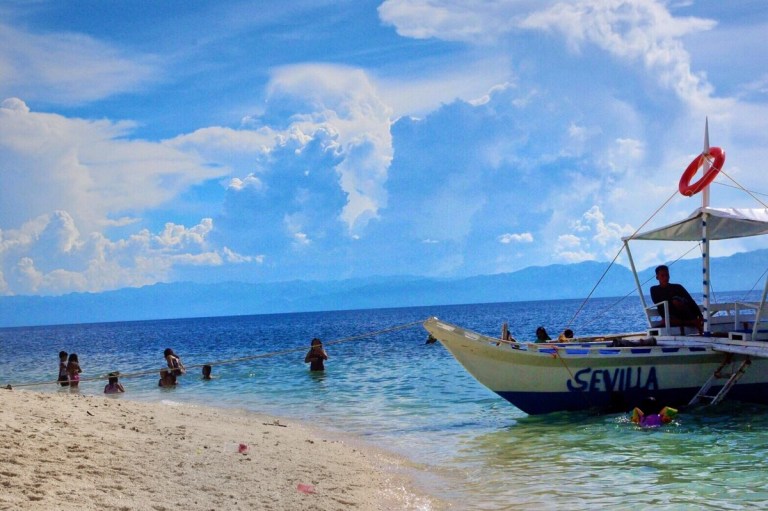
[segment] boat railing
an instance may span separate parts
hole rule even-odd
[[[670,328],[667,324],[663,316],[660,311],[663,306],[663,310],[668,310],[668,301],[663,301],[661,302],[652,304],[651,306],[645,307],[645,313],[647,318],[649,329],[648,331],[649,335],[660,336],[667,336],[671,335]]]
[[[768,304],[757,302],[734,302],[734,331],[728,336],[735,340],[768,340],[768,331],[765,327],[768,322]],[[740,334],[748,334],[748,338]]]

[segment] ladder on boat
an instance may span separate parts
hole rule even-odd
[[[731,356],[729,355],[720,367],[714,372],[688,404],[690,406],[696,405],[704,399],[708,399],[711,405],[718,404],[744,374],[751,363],[751,357],[747,356],[736,371],[725,375],[721,372],[724,367],[731,362]],[[716,394],[708,394],[711,388],[717,381],[727,378],[727,380]]]

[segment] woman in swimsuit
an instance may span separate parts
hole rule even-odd
[[[174,376],[179,376],[185,374],[186,370],[183,364],[178,356],[174,352],[171,348],[166,348],[164,352],[164,356],[168,367],[171,371]]]

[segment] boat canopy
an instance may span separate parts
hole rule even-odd
[[[702,216],[707,213],[707,232],[710,240],[718,240],[745,237],[768,234],[768,208],[748,209],[699,207],[688,218],[668,225],[623,238],[624,241],[633,240],[684,241],[699,241],[702,237]]]

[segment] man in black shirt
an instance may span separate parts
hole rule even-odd
[[[668,302],[669,310],[669,326],[688,326],[697,328],[699,334],[703,334],[703,317],[697,304],[682,285],[670,283],[669,269],[666,265],[662,265],[655,268],[656,277],[659,282],[659,285],[652,286],[650,290],[651,296],[653,303]],[[658,310],[659,314],[666,320],[667,316],[662,305],[659,305]]]

